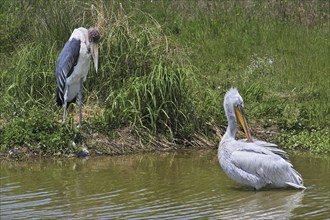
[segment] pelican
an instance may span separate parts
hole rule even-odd
[[[66,118],[66,114],[67,108],[69,104],[76,101],[78,95],[79,111],[79,127],[81,126],[82,120],[82,96],[83,82],[85,82],[90,65],[91,55],[93,59],[95,69],[96,73],[98,69],[98,41],[100,37],[99,32],[94,28],[90,28],[88,29],[81,27],[74,30],[58,57],[56,64],[57,97],[57,103],[59,106],[63,106],[64,110],[63,117],[63,123],[65,123]]]
[[[219,145],[218,152],[218,159],[221,166],[225,173],[232,179],[240,184],[254,188],[255,191],[267,186],[275,188],[292,187],[299,189],[305,189],[301,175],[295,170],[290,162],[287,154],[282,150],[278,149],[276,144],[266,142],[252,139],[243,111],[243,100],[236,88],[232,88],[225,93],[224,102],[224,108],[228,123],[226,131]],[[235,140],[236,129],[237,125],[237,120],[240,122],[247,139],[241,140]]]

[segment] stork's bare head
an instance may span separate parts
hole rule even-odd
[[[99,33],[95,28],[92,27],[88,29],[88,39],[90,43],[91,46],[92,58],[93,56],[94,66],[97,73],[98,67],[98,42],[100,38],[100,34]]]
[[[100,36],[99,32],[94,28],[92,27],[88,29],[88,34],[89,42],[99,43],[98,42],[100,38]]]

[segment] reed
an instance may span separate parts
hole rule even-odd
[[[149,75],[131,78],[124,87],[110,95],[107,101],[106,118],[109,124],[116,124],[121,125],[129,122],[129,126],[133,128],[143,128],[148,130],[150,134],[154,135],[162,133],[170,135],[169,138],[187,138],[189,133],[193,133],[193,129],[187,130],[195,125],[191,123],[195,118],[193,102],[192,102],[190,89],[187,84],[187,70],[175,65],[167,66],[161,63],[153,68]]]

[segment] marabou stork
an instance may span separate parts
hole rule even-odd
[[[98,68],[98,41],[100,37],[99,32],[94,28],[90,28],[88,29],[81,27],[74,30],[70,38],[66,43],[59,56],[56,63],[56,79],[58,88],[57,89],[57,104],[64,107],[63,119],[63,123],[65,123],[67,111],[69,104],[76,101],[78,95],[79,109],[79,127],[81,126],[82,120],[82,98],[83,82],[85,82],[90,66],[90,60],[92,55],[96,72],[97,72]]]

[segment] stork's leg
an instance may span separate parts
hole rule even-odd
[[[68,87],[67,85],[65,89],[64,100],[64,104],[63,106],[64,110],[63,115],[63,119],[62,123],[64,124],[66,120],[67,112],[67,107],[68,93]]]
[[[65,102],[63,106],[64,110],[63,114],[63,118],[62,123],[64,124],[66,120],[66,113],[67,107],[67,103]]]
[[[79,111],[79,123],[78,127],[81,127],[82,121],[82,98],[83,82],[83,77],[80,81],[80,83],[78,95]]]

